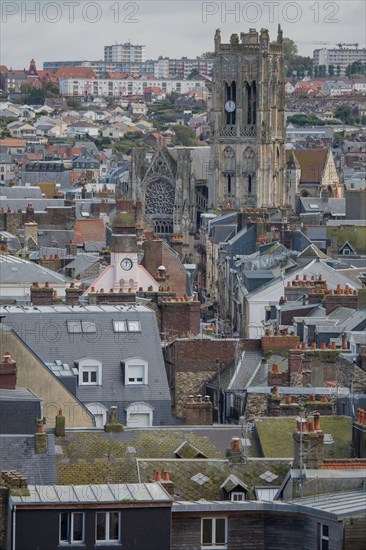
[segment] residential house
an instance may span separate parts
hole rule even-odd
[[[107,550],[112,546],[117,549],[134,550],[145,548],[152,550],[170,549],[172,499],[160,483],[148,483],[126,484],[82,485],[29,485],[26,494],[10,496],[8,518],[9,550],[29,550],[30,540],[32,545],[40,550],[47,550],[61,546],[83,546],[87,549],[97,547],[101,550]],[[43,528],[34,530],[34,524],[42,521]]]
[[[107,420],[107,413],[111,406],[115,407],[119,421],[128,426],[146,426],[171,425],[173,421],[171,414],[171,401],[155,314],[154,310],[138,305],[109,305],[78,306],[54,305],[37,306],[26,308],[5,306],[1,312],[6,315],[6,324],[13,329],[16,334],[27,341],[27,345],[66,386],[71,393],[94,415],[98,427],[103,427]]]
[[[99,127],[89,122],[85,121],[77,121],[79,122],[74,122],[68,125],[66,132],[68,137],[76,137],[84,136],[88,135],[92,137],[97,137],[99,133]]]

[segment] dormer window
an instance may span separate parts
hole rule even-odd
[[[148,364],[145,360],[138,358],[132,358],[125,361],[125,385],[147,385],[148,381]]]
[[[102,385],[102,363],[96,360],[90,358],[86,358],[78,361],[78,371],[79,373],[78,378],[78,382],[79,386],[93,386]]]

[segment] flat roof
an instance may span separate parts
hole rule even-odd
[[[28,485],[29,495],[10,496],[13,503],[18,506],[23,504],[26,505],[32,504],[36,505],[47,504],[90,504],[132,502],[170,502],[172,499],[159,483],[130,483],[126,484],[99,484],[77,485]]]

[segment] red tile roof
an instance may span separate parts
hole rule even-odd
[[[76,220],[74,228],[75,234],[75,240],[78,245],[82,245],[87,242],[92,242],[96,243],[105,242],[106,238],[105,226],[102,219],[92,219],[88,220]]]
[[[321,469],[342,470],[348,469],[352,470],[359,469],[366,470],[366,459],[325,459],[321,468]]]
[[[55,72],[55,76],[60,79],[61,78],[96,78],[96,74],[91,67],[59,67]]]
[[[19,139],[13,138],[6,138],[1,140],[0,141],[0,146],[15,147],[25,147],[26,143],[26,140]]]

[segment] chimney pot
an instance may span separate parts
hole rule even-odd
[[[319,431],[321,430],[320,421],[320,415],[318,412],[314,414],[314,431]]]

